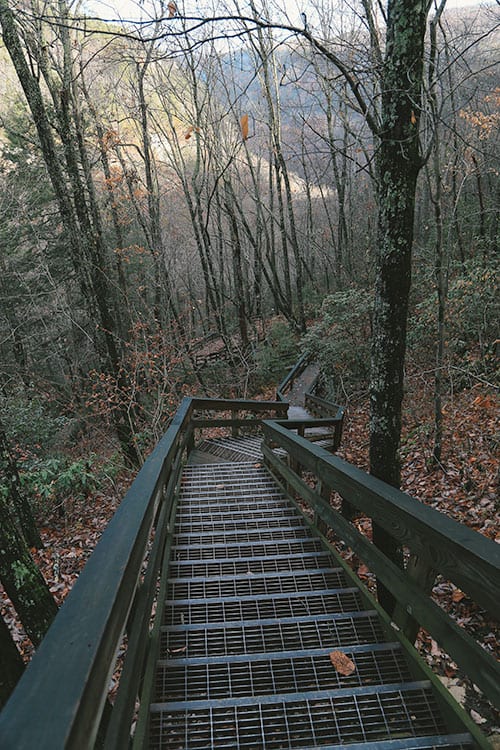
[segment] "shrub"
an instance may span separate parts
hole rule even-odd
[[[273,321],[264,341],[259,347],[256,357],[256,378],[259,386],[279,381],[285,376],[287,369],[293,365],[298,357],[299,351],[297,340],[290,327],[284,320],[277,319]]]
[[[98,473],[94,471],[93,463],[96,457],[92,454],[86,459],[73,460],[64,456],[54,456],[42,459],[37,459],[30,464],[26,464],[21,471],[21,482],[30,495],[37,512],[49,512],[55,508],[62,508],[64,501],[69,497],[76,499],[83,498],[95,490],[99,483]]]
[[[311,327],[302,340],[303,346],[320,365],[324,380],[324,387],[327,395],[335,400],[343,399],[352,392],[361,388],[366,388],[368,382],[370,369],[370,353],[373,298],[371,294],[361,289],[350,289],[329,295],[323,301],[319,321]]]
[[[492,264],[487,268],[475,261],[467,264],[464,270],[450,278],[446,308],[446,344],[449,357],[462,367],[471,367],[476,374],[490,372],[495,366],[495,351],[498,332],[497,327],[500,314],[500,296],[498,288],[498,265]],[[437,321],[437,293],[433,289],[415,307],[409,321],[409,330],[408,343],[416,355],[429,356],[435,348]]]
[[[0,397],[0,418],[4,426],[10,441],[19,444],[26,450],[34,452],[47,451],[53,446],[58,434],[69,422],[68,418],[63,416],[54,416],[51,412],[47,402],[36,395],[19,392]]]

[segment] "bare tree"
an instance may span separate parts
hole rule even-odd
[[[83,126],[73,72],[72,49],[67,22],[68,8],[60,2],[61,22],[59,28],[62,59],[61,67],[48,57],[50,53],[41,28],[35,26],[24,49],[14,16],[6,0],[0,0],[0,17],[4,41],[24,92],[36,126],[44,159],[68,238],[74,268],[89,306],[91,315],[96,311],[104,338],[107,364],[122,389],[126,387],[125,374],[121,366],[120,345],[113,308],[114,296],[110,287],[108,255],[103,233],[102,221],[83,133]],[[133,440],[130,415],[124,407],[117,409],[114,414],[116,430],[126,457],[132,464],[139,465],[139,458]],[[35,68],[40,71],[51,97],[51,107],[57,123],[57,133],[61,143],[62,157],[56,142],[47,107]]]

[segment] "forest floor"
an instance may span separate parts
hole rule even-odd
[[[402,444],[403,490],[500,544],[500,527],[498,491],[500,464],[499,450],[500,434],[498,399],[496,392],[484,384],[456,392],[447,399],[444,409],[445,435],[440,466],[432,462],[432,387],[420,377],[410,378],[405,407],[405,419]],[[100,491],[87,498],[66,498],[63,513],[59,510],[40,520],[44,549],[31,550],[58,604],[63,602],[133,478],[125,473]],[[418,644],[421,652],[434,671],[439,674],[483,731],[491,736],[495,747],[500,747],[500,716],[458,669],[456,665],[429,636],[421,631]],[[438,580],[433,591],[434,600],[482,643],[483,647],[498,658],[500,654],[500,635],[498,624],[493,622],[458,589],[448,581]],[[363,469],[368,469],[368,399],[364,394],[348,405],[340,456]],[[0,586],[0,611],[9,625],[24,659],[29,661],[33,648],[4,593]],[[374,589],[373,575],[349,553],[344,551],[346,557],[369,588]],[[80,450],[99,451],[99,445],[80,445]],[[360,528],[369,534],[368,520],[359,519]],[[258,398],[274,397],[271,391]]]

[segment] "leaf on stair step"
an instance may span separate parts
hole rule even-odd
[[[340,651],[332,651],[329,655],[330,660],[333,666],[336,670],[340,674],[344,676],[348,676],[352,674],[356,669],[354,662],[344,653]]]
[[[223,484],[218,484],[217,486],[216,484],[216,489],[219,490],[225,489],[225,485]]]

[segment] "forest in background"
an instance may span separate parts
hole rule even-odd
[[[367,410],[374,305],[378,209],[377,139],[369,122],[380,112],[384,20],[367,0],[333,10],[317,5],[301,36],[277,27],[251,26],[263,14],[251,3],[249,17],[234,5],[228,29],[202,24],[195,32],[173,4],[165,17],[137,28],[83,18],[67,4],[15,3],[15,22],[28,72],[40,86],[31,103],[44,114],[46,140],[27,103],[7,50],[1,45],[0,118],[0,436],[3,465],[15,466],[19,485],[41,523],[59,527],[78,518],[81,500],[122,480],[124,464],[139,465],[163,431],[183,394],[246,397],[268,392],[304,347],[322,364],[324,393],[351,408],[356,446],[345,444],[346,457],[366,466]],[[497,532],[485,523],[499,511],[491,499],[497,477],[498,426],[495,421],[498,375],[498,251],[500,194],[498,136],[500,115],[498,9],[489,5],[455,11],[436,4],[430,11],[424,59],[422,104],[411,115],[418,122],[422,166],[418,175],[407,347],[403,486],[418,497],[421,477],[432,473],[431,495],[454,485],[468,503],[485,502],[472,524],[490,536]],[[456,464],[444,461],[443,451],[472,427],[456,408],[458,393],[482,431]],[[338,71],[339,62],[355,76],[360,96]],[[323,49],[310,45],[309,22]],[[0,486],[4,501],[12,489],[5,480]]]
[[[377,214],[373,136],[348,88],[330,61],[302,40],[268,29],[244,36],[244,19],[231,49],[222,48],[210,27],[194,36],[187,28],[173,39],[158,34],[160,23],[148,25],[150,42],[113,34],[113,26],[95,21],[63,24],[64,3],[48,13],[27,2],[16,14],[29,62],[42,85],[63,191],[73,194],[74,236],[69,238],[41,151],[34,124],[5,48],[0,48],[3,75],[1,98],[1,412],[8,431],[17,431],[14,415],[42,409],[46,429],[65,429],[73,436],[93,415],[115,427],[130,460],[140,460],[146,445],[157,438],[184,391],[246,396],[255,386],[267,347],[256,339],[277,325],[270,338],[290,337],[281,319],[299,338],[311,320],[321,319],[305,340],[322,362],[328,388],[345,401],[368,380]],[[487,7],[431,13],[420,135],[425,162],[418,183],[409,333],[410,357],[427,368],[436,364],[436,376],[459,384],[477,376],[493,383],[496,351],[496,288],[500,185],[498,177],[498,10]],[[317,9],[322,38],[355,70],[365,95],[378,107],[375,31],[363,16],[345,8],[342,13]],[[208,335],[222,339],[225,356],[203,373],[194,354]],[[47,434],[34,441],[47,446]]]

